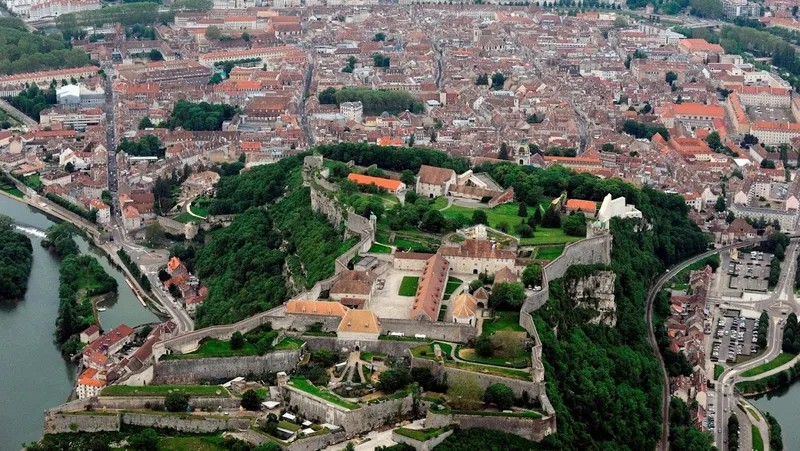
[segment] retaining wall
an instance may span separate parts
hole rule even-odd
[[[403,443],[413,447],[417,451],[431,451],[453,433],[455,431],[449,430],[432,439],[425,441],[416,440],[400,434],[395,431],[392,432],[392,440],[398,443]]]
[[[339,351],[345,348],[349,351],[354,350],[356,345],[358,345],[361,352],[384,353],[391,356],[398,357],[410,357],[408,350],[429,342],[430,341],[395,341],[389,340],[367,341],[360,341],[357,343],[355,341],[339,340],[335,337],[302,336],[301,338],[306,341],[307,349],[312,350],[325,349]]]
[[[412,394],[400,399],[391,399],[380,403],[369,405],[364,405],[357,409],[350,410],[327,401],[285,384],[281,388],[284,399],[292,410],[306,418],[319,423],[328,423],[340,426],[344,429],[346,437],[350,438],[358,434],[370,431],[386,424],[396,422],[412,413],[414,403]]]
[[[301,349],[268,352],[262,356],[243,356],[216,358],[182,359],[161,360],[155,364],[155,369],[153,383],[165,385],[172,384],[196,384],[202,381],[229,379],[251,373],[258,374],[265,372],[290,372],[295,370],[302,354]]]
[[[530,291],[521,311],[528,312],[535,311],[543,305],[549,297],[549,281],[562,277],[570,266],[580,264],[610,264],[612,236],[608,234],[597,236],[566,245],[562,254],[544,267],[542,273],[542,289],[538,291]]]
[[[44,433],[49,434],[77,432],[119,431],[120,427],[120,419],[118,414],[99,414],[95,415],[85,414],[75,414],[49,411],[45,412]]]
[[[541,441],[547,436],[556,432],[556,416],[548,416],[541,418],[507,417],[501,416],[492,416],[472,415],[445,413],[437,413],[433,410],[429,410],[424,423],[426,428],[437,428],[456,423],[462,428],[466,429],[475,428],[482,428],[504,432],[520,436],[533,441]]]
[[[219,431],[248,429],[251,424],[250,418],[210,418],[198,416],[194,417],[187,415],[180,417],[179,416],[137,413],[122,413],[122,423],[128,425],[132,425],[155,428],[164,428],[181,432],[196,433],[211,433]]]
[[[145,410],[149,409],[153,406],[163,405],[165,400],[165,396],[143,396],[117,397],[99,396],[95,405],[100,408],[105,407],[109,409],[122,410]],[[191,396],[189,400],[189,405],[193,408],[202,408],[216,411],[220,406],[224,409],[238,409],[242,401],[238,398],[208,397],[201,397]]]
[[[381,322],[382,333],[387,334],[390,332],[402,332],[407,336],[412,337],[416,335],[423,335],[433,340],[440,340],[461,343],[466,343],[474,340],[477,334],[477,328],[463,324],[426,321],[416,321],[404,319],[383,319],[382,317]]]
[[[544,393],[544,386],[542,382],[526,381],[493,375],[474,372],[445,366],[444,364],[430,360],[411,357],[411,364],[412,368],[421,367],[430,369],[433,375],[441,380],[444,374],[446,374],[449,382],[454,377],[468,375],[476,377],[480,384],[483,390],[496,383],[501,383],[507,385],[513,390],[516,397],[521,397],[523,392],[527,392],[528,396],[532,399],[538,397]]]

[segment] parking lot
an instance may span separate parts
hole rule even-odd
[[[714,341],[712,345],[711,361],[734,363],[739,356],[749,356],[758,352],[760,349],[757,344],[758,338],[758,320],[739,316],[737,312],[727,312],[725,316],[719,317],[714,325]]]
[[[725,269],[729,279],[727,287],[731,289],[746,291],[766,292],[768,288],[768,279],[770,267],[769,263],[772,257],[772,254],[765,254],[761,252],[755,253],[747,253],[741,252],[737,260],[724,261],[728,265]]]

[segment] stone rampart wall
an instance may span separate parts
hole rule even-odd
[[[185,415],[181,416],[138,413],[127,413],[122,413],[122,424],[154,428],[161,428],[190,433],[211,433],[219,431],[242,430],[249,429],[251,422],[249,418],[208,418],[200,416]]]
[[[426,428],[437,428],[456,423],[462,428],[466,429],[475,428],[481,428],[500,431],[520,436],[533,441],[541,441],[547,436],[556,432],[556,421],[555,416],[546,416],[542,418],[508,417],[492,415],[473,415],[446,413],[437,413],[433,410],[429,410],[424,423]]]
[[[250,373],[259,374],[266,372],[290,372],[295,370],[302,354],[301,349],[268,352],[262,356],[243,356],[216,358],[182,359],[161,360],[155,364],[155,373],[153,383],[165,385],[172,384],[195,384],[205,381],[210,381],[222,379],[230,379],[240,376],[244,376]]]
[[[387,319],[381,319],[382,333],[388,335],[389,332],[402,332],[408,337],[413,337],[416,335],[423,335],[427,338],[446,341],[462,343],[466,343],[474,340],[477,334],[477,330],[473,327],[465,324],[397,319]]]
[[[388,400],[380,403],[369,405],[364,405],[357,409],[350,410],[304,392],[289,385],[283,385],[281,388],[284,399],[293,410],[313,421],[334,424],[342,427],[349,438],[361,433],[373,430],[380,426],[397,421],[411,413],[413,409],[413,396],[410,394],[404,398]]]
[[[122,410],[147,410],[155,406],[160,406],[164,404],[165,396],[141,396],[119,397],[100,396],[97,399],[96,407],[100,408],[105,407],[109,409]],[[189,400],[189,404],[192,408],[201,409],[208,409],[216,411],[221,405],[223,409],[238,409],[241,403],[240,398],[210,397],[201,397],[191,396]]]
[[[118,431],[120,428],[120,419],[118,414],[99,414],[93,415],[81,413],[77,414],[50,411],[45,413],[44,430],[45,434],[67,433],[74,432],[87,432]]]
[[[530,291],[521,311],[529,312],[537,310],[546,302],[549,296],[549,281],[562,277],[569,266],[580,264],[610,264],[611,258],[611,247],[612,237],[609,233],[568,244],[561,255],[546,265],[542,272],[542,289],[538,291]]]

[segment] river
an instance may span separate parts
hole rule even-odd
[[[11,217],[21,231],[31,238],[33,246],[33,265],[24,299],[16,305],[0,307],[0,404],[0,451],[19,451],[22,443],[41,438],[44,410],[66,401],[75,380],[75,366],[62,358],[53,340],[58,307],[59,261],[40,246],[45,230],[55,223],[53,219],[27,205],[0,195],[0,213]],[[108,308],[99,314],[102,328],[108,330],[123,323],[133,326],[159,321],[155,315],[142,306],[128,286],[122,274],[111,266],[99,250],[93,248],[82,238],[76,237],[82,252],[94,254],[105,270],[117,280],[119,287],[118,297],[102,305]]]
[[[788,387],[777,390],[770,393],[753,398],[750,401],[763,412],[768,412],[777,419],[781,427],[784,446],[785,450],[796,450],[800,444],[800,428],[797,427],[797,423],[800,418],[800,382],[797,381]],[[769,438],[765,437],[765,443]]]

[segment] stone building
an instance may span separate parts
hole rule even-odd
[[[422,165],[417,178],[416,189],[416,193],[421,196],[432,198],[443,196],[447,194],[451,186],[456,185],[456,174],[454,170],[450,169]]]

